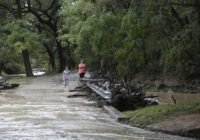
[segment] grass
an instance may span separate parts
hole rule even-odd
[[[15,83],[23,81],[29,79],[33,78],[32,77],[20,76],[16,77],[9,77],[6,81],[10,83]]]
[[[122,113],[129,118],[130,118],[129,120],[132,125],[146,126],[152,124],[160,122],[171,117],[186,115],[196,113],[200,113],[200,102],[196,103],[178,104],[173,105],[171,104],[168,104],[155,106],[151,106],[139,109],[132,111],[127,111]]]

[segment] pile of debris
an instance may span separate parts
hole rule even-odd
[[[81,82],[88,87],[95,93],[99,96],[100,96],[105,100],[115,107],[119,110],[121,111],[130,110],[136,109],[136,108],[145,106],[150,105],[158,105],[159,103],[157,99],[155,98],[158,96],[145,96],[145,90],[144,92],[141,88],[137,88],[133,85],[128,85],[126,82],[114,79],[108,78],[102,78],[98,79],[90,78],[84,78],[86,79],[81,79]]]
[[[137,108],[142,107],[149,105],[158,105],[159,103],[160,102],[155,98],[159,96],[145,96],[145,90],[144,92],[141,88],[137,88],[134,86],[133,85],[131,86],[125,83],[120,83],[122,84],[116,84],[112,87],[111,91],[112,93],[111,99],[112,101],[112,105],[118,109],[118,110],[122,111],[129,110],[133,110]]]
[[[19,84],[17,83],[9,83],[2,80],[0,80],[0,90],[11,89],[12,89],[19,86]]]

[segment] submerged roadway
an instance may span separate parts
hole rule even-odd
[[[62,77],[61,75],[56,75],[52,76],[45,76],[33,78],[22,82],[18,88],[12,90],[0,91],[0,140],[189,140],[193,138],[182,137],[144,130],[139,128],[133,127],[116,122],[100,108],[95,107],[93,102],[89,101],[83,97],[67,98],[70,93],[63,90]],[[70,84],[70,90],[77,86],[78,77],[76,74],[72,74]]]

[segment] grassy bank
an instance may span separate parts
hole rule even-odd
[[[27,79],[31,79],[33,77],[20,76],[13,77],[15,76],[11,77],[8,77],[6,81],[10,83],[15,83],[27,80]]]
[[[129,118],[129,122],[134,125],[141,126],[145,126],[163,121],[171,117],[186,115],[196,113],[200,113],[200,104],[199,102],[197,103],[177,104],[166,104],[155,106],[151,106],[147,107],[132,111],[127,111],[122,113]]]

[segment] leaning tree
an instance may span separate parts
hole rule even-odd
[[[54,68],[55,68],[55,51],[56,53],[57,58],[58,56],[59,67],[58,71],[61,72],[64,68],[67,63],[66,57],[63,52],[63,50],[69,52],[70,50],[69,46],[65,46],[65,49],[62,45],[58,38],[58,32],[59,28],[60,20],[58,13],[60,8],[61,8],[61,2],[58,0],[48,0],[44,1],[40,0],[6,0],[8,1],[3,0],[0,4],[0,7],[5,9],[11,13],[16,18],[21,18],[28,13],[34,16],[35,20],[34,21],[36,26],[40,32],[43,31],[49,32],[51,36],[55,39],[55,43],[52,46],[45,42],[43,43],[46,50],[49,55],[51,62]],[[52,49],[52,48],[56,48],[57,49]]]

